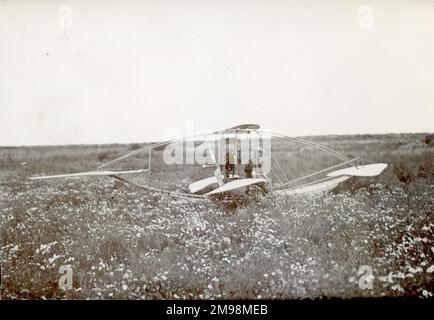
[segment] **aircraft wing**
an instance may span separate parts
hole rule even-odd
[[[317,193],[322,192],[329,191],[333,189],[343,182],[350,178],[350,176],[339,176],[337,177],[333,177],[325,179],[322,181],[318,181],[310,183],[305,184],[291,188],[279,190],[273,190],[277,194],[282,194],[291,195],[309,193]]]
[[[215,189],[207,193],[206,195],[210,195],[229,191],[252,185],[263,183],[267,181],[263,178],[247,178],[245,179],[239,179],[231,181],[218,188]]]
[[[136,173],[143,173],[148,171],[148,169],[141,169],[139,170],[115,171],[92,171],[75,173],[45,176],[40,176],[30,177],[30,180],[39,180],[46,179],[63,178],[77,177],[88,176],[110,176],[123,174]]]
[[[387,164],[383,163],[376,163],[374,164],[362,165],[355,167],[351,167],[335,171],[333,171],[327,174],[328,177],[335,177],[345,175],[351,176],[355,176],[370,177],[379,175],[387,166]]]
[[[213,184],[217,184],[218,182],[217,177],[215,176],[214,176],[194,182],[188,186],[191,193],[195,193]]]

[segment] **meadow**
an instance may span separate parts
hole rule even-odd
[[[0,147],[0,235],[1,299],[277,299],[379,297],[413,296],[425,298],[434,295],[434,136],[430,134],[391,134],[387,135],[325,136],[309,138],[353,157],[361,157],[367,162],[384,162],[390,164],[380,177],[350,179],[331,192],[309,196],[279,196],[271,194],[240,205],[228,205],[219,201],[193,202],[143,191],[106,177],[39,181],[30,181],[29,176],[93,170],[104,162],[141,145],[111,145],[24,147]],[[72,288],[65,290],[59,288],[59,267],[70,264],[72,272]],[[158,174],[172,180],[185,171],[160,169]],[[361,266],[367,266],[372,270],[371,287],[360,286],[367,274]],[[284,167],[297,163],[286,157],[282,162]],[[182,178],[179,183],[188,185],[188,181]],[[188,178],[195,178],[192,170]]]

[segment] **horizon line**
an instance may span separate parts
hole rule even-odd
[[[151,144],[163,141],[161,140],[152,140],[148,141],[116,142],[109,142],[87,143],[80,143],[58,144],[36,144],[14,145],[4,145],[0,144],[0,148],[10,148],[33,147],[56,147],[79,146],[100,146],[121,145],[144,144]],[[424,131],[422,132],[403,132],[373,133],[365,133],[331,134],[318,134],[310,135],[290,136],[295,138],[318,137],[332,137],[367,136],[365,135],[374,136],[401,135],[430,135],[434,134],[434,132],[428,132]],[[178,138],[181,139],[186,136]]]

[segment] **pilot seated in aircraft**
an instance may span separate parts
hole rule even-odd
[[[250,158],[248,164],[245,165],[245,170],[244,168],[245,173],[245,177],[248,178],[252,178],[253,176],[253,167],[254,165],[252,160]]]
[[[225,180],[232,177],[233,176],[234,168],[234,164],[231,164],[230,161],[230,155],[228,151],[226,154],[225,175]]]

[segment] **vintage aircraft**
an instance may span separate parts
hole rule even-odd
[[[169,195],[173,197],[203,200],[234,194],[251,195],[273,193],[289,195],[329,191],[352,177],[371,177],[379,175],[388,165],[384,163],[362,165],[358,164],[359,158],[350,159],[341,153],[323,145],[302,138],[290,137],[260,130],[260,125],[245,124],[215,132],[176,139],[147,145],[101,165],[94,171],[46,176],[34,176],[31,180],[62,178],[109,176],[131,185],[153,192]],[[140,161],[133,164],[146,164],[146,168],[107,169],[134,157],[140,157]],[[143,154],[147,155],[145,161],[143,159]],[[320,155],[314,154],[319,151]]]

